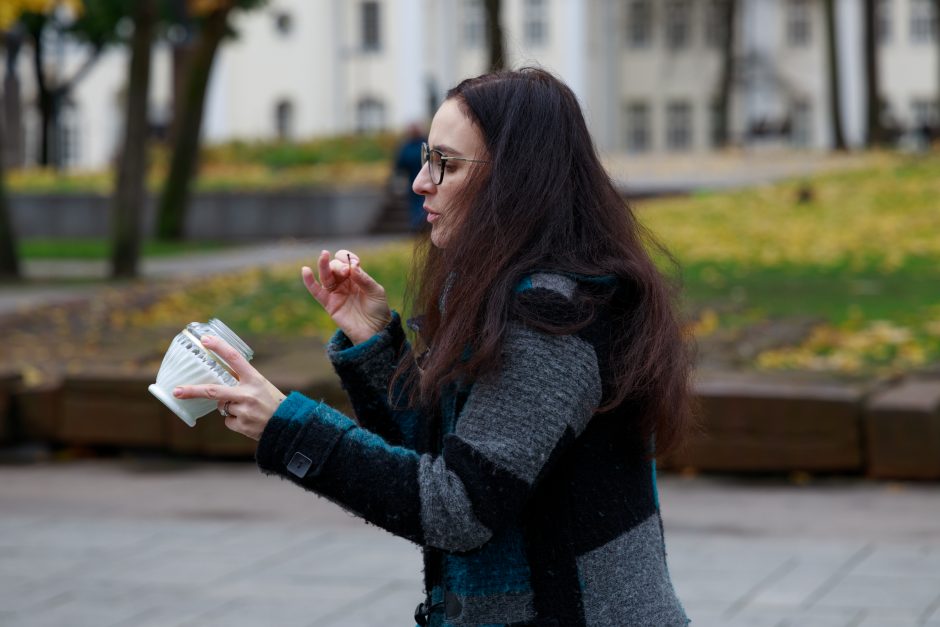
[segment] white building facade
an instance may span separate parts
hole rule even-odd
[[[414,121],[426,123],[450,86],[487,68],[485,15],[482,0],[271,0],[264,8],[238,16],[234,25],[240,36],[221,48],[210,84],[204,130],[206,141],[295,139],[354,132],[397,130]],[[722,61],[723,26],[718,17],[723,0],[502,0],[507,64],[512,67],[534,65],[546,68],[565,80],[579,97],[599,148],[609,153],[707,152],[715,147],[716,100]],[[825,149],[832,146],[823,0],[738,0],[731,139],[740,144],[771,142],[809,149]],[[880,0],[878,21],[881,88],[890,118],[906,128],[938,123],[938,53],[932,0]],[[74,138],[69,165],[100,169],[113,159],[119,135],[126,52],[118,50],[107,53],[74,93],[67,123]],[[836,0],[842,99],[846,138],[852,146],[865,140],[862,0]],[[163,44],[155,48],[151,115],[162,124],[171,108],[169,49]],[[21,72],[26,109],[32,97],[27,66]],[[36,130],[26,123],[27,135]]]

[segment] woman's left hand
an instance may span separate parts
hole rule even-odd
[[[216,400],[220,411],[225,416],[225,427],[257,441],[285,395],[266,379],[236,350],[219,338],[212,336],[204,336],[201,341],[205,347],[222,357],[236,374],[240,384],[233,387],[220,384],[179,386],[174,391],[174,397],[182,399],[204,398]]]

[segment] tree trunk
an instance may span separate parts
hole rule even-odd
[[[825,10],[825,19],[827,35],[827,59],[829,83],[829,102],[830,120],[833,131],[833,148],[838,151],[847,150],[843,132],[841,108],[841,98],[840,75],[837,53],[836,25],[834,0],[825,0],[824,4]]]
[[[6,69],[4,77],[2,119],[0,124],[5,123],[7,131],[4,138],[5,142],[0,144],[3,148],[4,165],[11,167],[19,167],[23,164],[24,158],[22,128],[22,113],[21,88],[16,66],[23,41],[20,32],[10,31],[5,35]]]
[[[867,146],[882,145],[885,140],[885,135],[881,115],[880,77],[878,57],[877,8],[878,0],[864,0],[863,6],[864,16],[864,35],[867,118]]]
[[[497,71],[505,68],[504,40],[502,24],[501,23],[501,0],[484,0],[486,23],[487,42],[489,54],[489,67],[490,71]]]
[[[192,183],[198,168],[201,129],[203,121],[206,93],[213,63],[220,44],[228,31],[229,7],[212,13],[203,21],[202,26],[188,63],[185,80],[184,103],[176,110],[180,118],[173,123],[171,161],[168,176],[164,183],[158,207],[157,228],[157,238],[167,241],[183,239],[185,219],[190,199]]]
[[[125,136],[118,168],[118,183],[112,202],[112,219],[113,245],[111,257],[113,278],[127,278],[136,276],[138,267],[141,233],[141,216],[146,200],[148,109],[152,44],[156,21],[155,0],[137,0],[133,15],[134,31],[131,42],[131,57],[129,67],[129,80],[125,114]]]
[[[12,280],[20,278],[20,272],[17,255],[15,236],[12,223],[11,214],[4,181],[4,160],[0,157],[0,280]],[[2,123],[0,123],[0,146],[3,146],[3,141],[6,133]]]
[[[43,42],[43,33],[45,20],[37,21],[38,26],[31,28],[30,33],[32,37],[33,49],[33,63],[37,92],[37,101],[40,117],[40,123],[39,148],[38,152],[39,160],[38,164],[43,167],[47,167],[52,163],[51,152],[52,132],[54,121],[53,93],[48,89],[44,68],[44,60],[45,48]]]
[[[719,87],[717,106],[718,111],[717,118],[718,128],[716,134],[718,147],[723,148],[727,147],[730,141],[731,115],[731,101],[733,86],[734,68],[734,59],[736,43],[736,28],[737,0],[725,0],[722,6],[723,14],[720,21],[724,24],[724,40],[722,46],[722,64]]]

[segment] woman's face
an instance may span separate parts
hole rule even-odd
[[[440,186],[433,183],[426,163],[413,182],[413,192],[424,196],[424,209],[427,213],[427,219],[431,226],[431,242],[439,248],[445,248],[454,229],[457,217],[455,212],[460,203],[460,196],[472,171],[479,164],[458,160],[446,160],[444,164],[444,177]],[[479,160],[487,159],[483,140],[479,132],[454,99],[449,99],[442,104],[433,118],[428,139],[429,148],[441,151],[445,156]]]

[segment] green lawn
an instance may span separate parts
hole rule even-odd
[[[56,260],[79,259],[84,260],[102,260],[110,258],[111,242],[101,239],[58,239],[30,238],[19,242],[20,257],[29,260],[37,259]],[[226,247],[225,243],[205,241],[164,242],[153,240],[143,242],[143,255],[148,257],[169,256],[184,253],[217,250]]]
[[[808,335],[794,344],[762,352],[752,363],[754,368],[814,370],[853,374],[888,374],[940,364],[940,157],[919,159],[873,154],[870,168],[742,190],[644,202],[636,210],[641,221],[670,249],[680,264],[684,308],[692,321],[691,328],[700,338],[796,318],[816,322]],[[211,280],[184,294],[178,294],[127,320],[127,325],[170,324],[218,315],[236,329],[252,332],[290,333],[329,337],[333,324],[305,292],[296,267],[244,273]],[[395,307],[400,306],[411,248],[403,245],[363,255],[363,266],[385,286]],[[798,201],[800,187],[812,188],[810,202]]]

